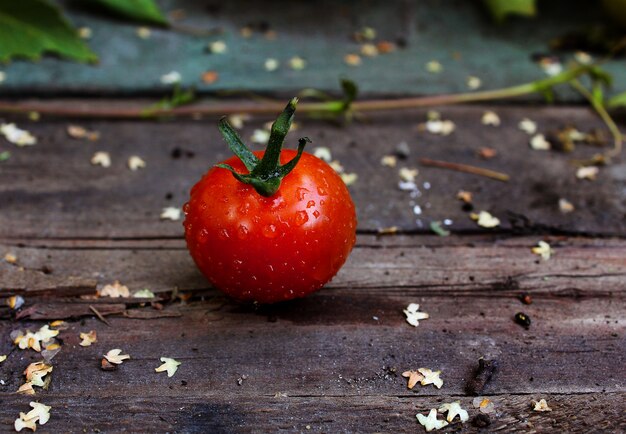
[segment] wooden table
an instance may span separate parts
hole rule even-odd
[[[359,217],[357,244],[344,268],[325,288],[307,298],[272,306],[241,305],[224,297],[204,280],[186,250],[181,222],[163,221],[158,217],[165,206],[182,207],[195,180],[229,153],[216,128],[216,118],[157,121],[135,120],[82,120],[48,117],[36,122],[8,116],[39,138],[36,147],[11,148],[12,158],[0,164],[0,255],[15,254],[17,262],[0,261],[0,298],[21,294],[27,303],[19,312],[0,306],[0,354],[9,356],[0,366],[0,432],[11,432],[13,422],[33,399],[51,406],[52,419],[40,429],[44,432],[424,432],[414,416],[458,399],[471,416],[469,422],[450,424],[443,432],[620,432],[626,430],[625,312],[626,276],[626,166],[623,157],[602,168],[596,181],[578,180],[572,160],[588,158],[598,149],[580,145],[572,154],[530,150],[528,135],[517,128],[519,120],[529,116],[543,133],[570,124],[585,132],[605,125],[576,97],[565,93],[569,105],[530,104],[440,107],[442,117],[455,121],[456,131],[445,138],[418,130],[427,110],[369,114],[366,120],[342,126],[299,116],[299,134],[312,137],[314,146],[328,146],[347,171],[359,174],[351,189]],[[47,59],[38,74],[26,74],[5,88],[13,96],[54,94],[54,100],[40,103],[89,106],[98,103],[88,95],[127,95],[129,89],[99,75],[89,84],[89,76]],[[62,350],[54,359],[51,385],[32,397],[14,393],[24,381],[23,369],[41,355],[16,349],[8,335],[17,328],[33,330],[59,318],[67,320],[70,328],[61,331]],[[134,291],[147,288],[156,293],[158,305],[135,299],[92,298],[96,289],[117,279]],[[508,173],[510,182],[420,165],[422,158],[469,164]],[[488,210],[502,221],[498,229],[479,228],[456,196],[460,189],[474,193],[474,211]],[[410,391],[402,372],[424,367],[442,371],[443,388],[419,385]],[[288,71],[260,87],[284,94],[308,82]],[[398,189],[399,167],[418,168],[419,195]],[[495,403],[489,426],[481,428],[472,402],[476,394]],[[100,369],[102,355],[115,347],[132,356],[113,372]],[[498,366],[490,380],[471,394],[481,357]],[[394,168],[382,166],[380,160],[405,140],[411,153]],[[97,142],[69,138],[65,130],[72,123],[101,132]],[[407,324],[402,311],[412,302],[431,315],[416,328]],[[172,378],[153,372],[163,355],[183,362]],[[461,71],[437,81],[436,92],[458,90]],[[95,151],[109,151],[113,165],[106,169],[89,164]],[[441,238],[429,230],[430,222],[450,220],[451,236]],[[248,138],[270,118],[256,115],[243,127],[242,136]],[[236,80],[248,69],[235,69],[224,76],[226,85],[260,90]],[[502,119],[500,128],[481,125],[484,110],[494,109]],[[547,261],[530,252],[543,239],[556,251]],[[375,94],[375,70],[359,70],[368,94]],[[79,333],[95,330],[99,341],[90,347],[79,347]],[[142,156],[147,168],[130,172],[125,163],[131,155]],[[526,330],[513,320],[517,311],[529,315],[533,323]],[[545,398],[552,412],[533,412],[531,401]],[[483,145],[497,150],[496,157],[485,161],[476,155]],[[88,93],[77,96],[64,71],[73,75]],[[337,74],[328,73],[312,85],[329,89]],[[405,84],[389,79],[381,93],[396,93]],[[558,210],[561,197],[570,201],[576,209],[567,215]],[[314,34],[309,49],[322,51],[324,34]],[[155,89],[140,85],[133,71],[130,86],[150,94]],[[508,85],[519,82],[512,67],[501,79]],[[134,97],[109,104],[146,105]],[[397,226],[396,235],[378,235],[379,229]],[[157,79],[158,59],[146,60]],[[24,63],[6,69],[19,76]],[[523,38],[527,33],[513,29],[511,38]],[[532,304],[522,304],[521,295],[531,296]],[[284,13],[276,22],[292,23]],[[409,41],[419,41],[419,34],[409,33]],[[58,84],[46,81],[58,73]]]

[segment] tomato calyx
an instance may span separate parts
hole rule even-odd
[[[232,152],[242,161],[249,173],[243,174],[236,172],[232,166],[222,163],[215,166],[229,170],[238,181],[251,185],[261,196],[269,197],[275,194],[279,189],[282,179],[296,167],[306,144],[312,141],[307,137],[300,138],[296,156],[284,165],[280,165],[279,159],[285,137],[289,131],[295,112],[298,98],[292,98],[283,111],[273,123],[271,129],[269,141],[262,159],[258,158],[243,142],[237,133],[223,117],[219,122],[218,127]]]

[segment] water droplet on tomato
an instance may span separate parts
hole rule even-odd
[[[198,238],[197,238],[199,243],[204,243],[207,241],[209,234],[208,230],[206,228],[202,228],[198,234]]]
[[[249,213],[250,207],[250,203],[248,202],[246,202],[242,204],[238,209],[239,214],[245,216]]]
[[[269,225],[264,226],[263,231],[262,230],[264,236],[271,239],[276,237],[278,235],[276,226],[272,224],[267,224]]]
[[[299,211],[295,213],[295,218],[294,222],[296,226],[300,226],[306,223],[309,219],[308,215],[306,211]]]
[[[225,240],[230,238],[230,234],[226,228],[222,228],[222,229],[218,231],[218,236],[221,240]]]
[[[190,206],[189,202],[188,202],[183,205],[183,211],[185,215],[187,215],[189,211]]]
[[[248,236],[249,232],[248,228],[244,225],[243,224],[239,226],[238,231],[238,238],[244,240],[242,239],[246,239]]]
[[[229,198],[226,196],[222,196],[220,200],[222,201],[220,202],[227,203],[229,202]]]
[[[316,210],[313,213],[313,214],[316,219],[319,218],[320,214],[320,212]]]
[[[325,188],[320,186],[320,187],[317,188],[318,193],[320,196],[324,196],[327,195],[327,192]]]
[[[203,212],[204,211],[206,210],[208,206],[207,206],[206,202],[202,201],[200,203],[200,208]]]
[[[326,203],[325,202],[324,200],[320,200],[320,206],[322,206]]]
[[[313,200],[309,200],[311,201],[308,201],[307,205],[307,209],[311,207],[315,206],[315,202]]]
[[[304,199],[306,194],[310,192],[308,189],[301,187],[296,189],[296,199],[300,201]]]

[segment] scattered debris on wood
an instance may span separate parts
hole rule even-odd
[[[117,279],[114,283],[106,285],[99,290],[97,292],[98,297],[122,298],[126,298],[130,297],[130,292],[128,287],[121,284]]]
[[[419,304],[414,303],[410,303],[403,311],[406,317],[406,322],[415,327],[419,326],[419,320],[429,319],[429,314],[424,312],[419,312]]]
[[[410,370],[402,373],[402,377],[408,378],[407,388],[409,389],[413,389],[415,385],[423,379],[424,379],[424,375],[423,375],[419,372],[414,370]]]
[[[92,157],[90,161],[92,165],[98,165],[102,167],[106,168],[110,167],[112,163],[111,160],[110,154],[107,152],[101,151],[97,151]]]
[[[423,386],[427,385],[432,384],[439,389],[443,386],[443,381],[440,377],[441,371],[433,371],[428,368],[419,368],[418,370],[423,376],[419,383]]]
[[[517,312],[519,313],[516,313],[514,318],[516,323],[527,329],[529,328],[531,324],[531,320],[529,316],[522,312]]]
[[[77,125],[71,124],[67,126],[66,131],[69,137],[76,139],[86,139],[90,141],[97,141],[100,137],[100,132],[93,130],[88,130],[87,128]]]
[[[81,340],[82,341],[78,344],[81,346],[86,347],[93,345],[92,344],[97,342],[97,334],[95,330],[92,330],[87,333],[83,332],[81,332],[79,336]]]
[[[551,412],[552,410],[548,405],[547,401],[544,399],[542,399],[538,401],[533,400],[532,402],[533,408],[534,411],[541,412]]]
[[[493,126],[499,126],[501,123],[500,117],[495,112],[491,111],[485,111],[482,116],[481,121],[482,125]]]
[[[419,163],[425,166],[435,167],[473,174],[482,176],[505,182],[509,181],[510,176],[504,173],[465,164],[448,162],[439,160],[434,160],[427,158],[420,158]]]
[[[162,209],[162,211],[160,215],[160,219],[163,220],[177,221],[180,220],[182,212],[180,208],[174,207],[167,207]]]
[[[129,158],[127,164],[129,169],[132,171],[136,171],[139,169],[147,167],[146,166],[146,162],[140,157],[135,155],[130,157]]]
[[[18,128],[15,123],[7,123],[9,124],[2,123],[0,126],[0,134],[4,136],[8,141],[18,146],[18,147],[31,146],[35,145],[37,142],[37,138],[30,133],[29,131]]]
[[[130,359],[130,356],[127,354],[121,354],[123,350],[119,349],[112,349],[104,355],[104,358],[110,363],[118,365],[123,363],[124,360]]]
[[[163,364],[156,368],[155,369],[156,372],[162,372],[166,371],[168,377],[172,377],[176,372],[178,368],[182,363],[172,358],[165,357],[161,357],[160,360]]]
[[[468,381],[465,389],[468,394],[475,395],[480,395],[491,380],[498,368],[498,361],[494,359],[492,360],[486,360],[483,358],[478,359],[478,365],[471,377]]]
[[[440,406],[438,410],[442,414],[447,412],[446,420],[451,423],[457,415],[461,421],[463,423],[469,419],[469,415],[467,411],[463,409],[460,405],[460,401],[455,401],[451,403],[445,403]]]
[[[495,411],[495,407],[494,403],[490,399],[482,397],[477,397],[473,399],[472,403],[474,407],[478,409],[482,413],[488,414],[496,412]]]
[[[479,226],[486,228],[492,228],[496,227],[500,225],[500,220],[486,211],[481,211],[478,214],[474,213],[470,213],[470,218],[475,221],[476,221]]]
[[[536,255],[541,256],[543,260],[548,260],[554,253],[554,251],[548,243],[544,241],[539,241],[537,246],[531,248],[531,252]]]
[[[419,423],[424,426],[424,427],[427,432],[440,429],[448,425],[448,421],[437,419],[437,409],[431,409],[427,417],[423,415],[418,413],[416,417]]]

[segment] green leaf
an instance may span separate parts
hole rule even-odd
[[[35,60],[40,58],[43,53],[47,52],[52,53],[81,62],[97,62],[97,57],[78,36],[76,31],[62,15],[59,9],[45,0],[0,0],[0,61],[7,62],[14,58],[19,57]]]
[[[491,14],[494,20],[498,23],[502,23],[508,15],[519,15],[531,17],[536,15],[536,0],[483,0],[485,5]]]
[[[430,224],[430,229],[436,234],[440,236],[445,237],[450,235],[450,231],[443,229],[441,225],[441,221],[431,221]]]
[[[608,100],[608,106],[612,108],[618,107],[622,107],[626,106],[626,92],[624,92],[614,96]]]
[[[88,0],[99,5],[100,5],[119,16],[136,21],[154,24],[164,26],[168,25],[167,20],[159,8],[154,2],[153,0]]]
[[[142,112],[142,116],[147,117],[151,117],[157,112],[170,110],[177,107],[193,103],[196,99],[195,88],[184,89],[179,85],[181,84],[177,83],[174,86],[172,95],[164,98],[160,101],[146,108]]]

